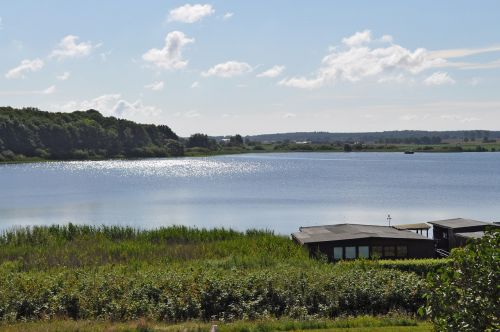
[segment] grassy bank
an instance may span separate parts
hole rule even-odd
[[[337,332],[344,331],[354,332],[361,331],[392,331],[396,332],[409,331],[432,331],[431,326],[427,323],[403,316],[391,316],[381,317],[361,316],[331,320],[310,320],[306,321],[284,320],[240,321],[218,324],[218,332],[260,332],[283,331]],[[167,324],[142,320],[127,322],[106,322],[55,320],[32,323],[21,323],[10,325],[4,325],[2,330],[8,332],[35,331],[39,332],[68,331],[90,332],[99,331],[113,331],[117,332],[134,331],[140,332],[151,331],[186,332],[196,332],[209,331],[212,324],[208,323],[190,322],[178,324]]]
[[[182,227],[171,227],[144,231],[123,227],[96,227],[68,225],[62,226],[23,228],[3,232],[0,238],[0,321],[11,322],[69,318],[79,320],[128,321],[143,318],[156,322],[260,320],[265,319],[330,319],[343,316],[374,315],[385,315],[391,312],[399,312],[414,315],[423,302],[425,281],[417,274],[365,263],[338,264],[334,265],[309,258],[308,253],[287,238],[268,231],[251,230],[244,232],[222,229],[205,230]]]

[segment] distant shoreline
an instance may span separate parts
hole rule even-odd
[[[219,156],[240,154],[263,153],[294,153],[299,152],[304,153],[308,152],[329,153],[368,153],[373,152],[402,153],[409,151],[416,153],[459,153],[482,152],[500,152],[500,143],[485,143],[478,145],[469,144],[465,145],[447,145],[443,144],[422,146],[412,145],[389,145],[385,148],[381,148],[376,145],[366,145],[360,149],[352,148],[352,151],[345,151],[344,147],[322,144],[313,144],[302,147],[293,146],[287,148],[274,144],[255,145],[262,147],[262,149],[253,147],[230,147],[226,149],[216,150],[212,151],[207,149],[186,149],[185,154],[181,156],[169,157],[161,157],[161,156],[130,158],[97,158],[75,159],[46,159],[38,157],[20,157],[16,156],[14,160],[0,161],[0,165],[5,164],[39,163],[44,162],[79,161],[101,161],[124,160],[137,160],[167,158],[190,158]],[[326,146],[330,148],[323,148]]]

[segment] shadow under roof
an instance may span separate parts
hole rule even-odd
[[[324,242],[370,238],[389,238],[415,240],[423,240],[434,241],[420,234],[405,230],[399,230],[389,226],[364,225],[360,224],[338,224],[334,225],[315,226],[307,227],[301,227],[299,232],[296,232],[291,235],[302,244]]]
[[[433,221],[429,221],[428,223],[433,225],[451,229],[463,228],[467,227],[488,226],[494,225],[491,223],[480,221],[469,219],[460,218],[456,218],[454,219],[450,219]]]

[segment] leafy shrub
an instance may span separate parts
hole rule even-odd
[[[287,317],[303,319],[309,317],[331,317],[366,314],[385,314],[394,310],[413,313],[421,303],[424,286],[423,281],[414,274],[387,270],[334,270],[311,269],[307,271],[289,266],[255,270],[226,270],[205,268],[201,266],[184,269],[175,269],[158,266],[136,270],[128,267],[106,266],[96,268],[70,269],[66,268],[44,272],[17,272],[7,269],[0,270],[0,321],[33,320],[60,317],[79,319],[129,320],[144,317],[148,319],[173,322],[194,319],[215,320],[258,319],[268,317]]]
[[[429,277],[429,291],[426,295],[427,302],[425,312],[432,320],[438,331],[498,331],[500,327],[500,287],[500,230],[496,229],[488,233],[481,239],[470,242],[465,248],[454,249],[451,254],[451,264],[441,269]]]

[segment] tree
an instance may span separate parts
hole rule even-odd
[[[187,143],[187,147],[191,148],[192,147],[196,147],[209,148],[210,144],[208,136],[205,134],[197,133],[190,136]]]
[[[241,135],[237,134],[235,136],[231,136],[230,139],[230,144],[234,146],[239,146],[243,145],[243,139]]]
[[[352,148],[350,144],[344,144],[344,152],[351,152],[352,150]]]
[[[500,327],[500,287],[500,230],[496,228],[487,232],[483,238],[470,242],[465,248],[453,249],[451,256],[452,263],[436,273],[428,275],[429,291],[426,295],[426,303],[425,313],[432,319],[437,331],[498,331]]]

